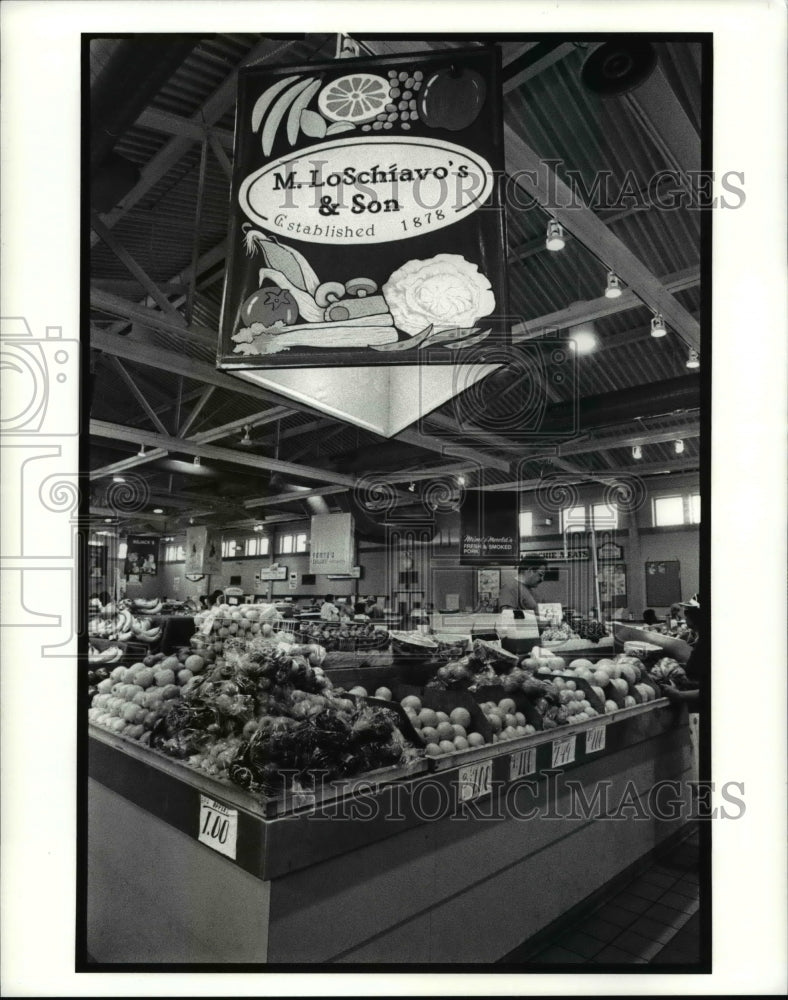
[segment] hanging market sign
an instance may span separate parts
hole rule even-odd
[[[350,574],[353,568],[355,543],[353,517],[349,512],[324,515],[314,515],[311,519],[310,554],[310,573],[319,574]]]
[[[157,575],[158,569],[158,556],[160,539],[156,537],[129,535],[127,539],[127,553],[124,565],[124,574],[127,580],[135,580],[140,583],[144,577]]]
[[[222,570],[222,535],[217,530],[203,526],[187,528],[186,537],[186,546],[185,575],[195,574],[212,575],[220,574]]]
[[[272,68],[248,67],[239,73],[228,258],[219,346],[219,366],[226,369],[421,364],[429,347],[429,364],[456,364],[471,346],[499,347],[509,339],[501,319],[506,310],[504,222],[500,196],[503,161],[500,67],[497,50],[484,48]]]
[[[260,572],[260,579],[265,582],[278,581],[285,581],[288,577],[288,570],[286,566],[281,566],[278,564],[272,564],[271,566],[263,568]]]
[[[599,560],[618,561],[623,560],[623,547],[613,542],[607,542],[597,547],[597,556]]]
[[[460,511],[460,562],[464,565],[477,565],[481,563],[494,566],[517,563],[519,555],[519,527],[518,522],[519,494],[513,491],[487,492],[470,490],[465,493]]]

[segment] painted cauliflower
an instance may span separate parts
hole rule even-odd
[[[397,328],[411,335],[416,335],[430,325],[436,330],[454,328],[471,328],[480,318],[491,314],[495,307],[495,299],[489,280],[479,272],[478,267],[457,254],[439,254],[427,260],[410,260],[392,274],[381,290]]]

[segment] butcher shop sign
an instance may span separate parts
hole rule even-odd
[[[239,370],[299,367],[461,363],[472,347],[474,364],[485,360],[486,350],[507,343],[504,234],[500,195],[503,160],[499,67],[495,50],[483,49],[353,60],[271,69],[248,67],[239,76],[228,259],[219,347],[219,367]]]

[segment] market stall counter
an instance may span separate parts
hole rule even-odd
[[[410,770],[366,775],[279,803],[276,816],[260,798],[228,782],[189,769],[159,753],[90,725],[87,893],[87,950],[98,963],[459,963],[496,961],[672,835],[687,821],[689,805],[671,782],[686,784],[691,761],[687,716],[658,699],[604,716],[488,746],[453,760],[423,759]]]

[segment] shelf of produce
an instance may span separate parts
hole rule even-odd
[[[660,819],[647,804],[659,782],[688,780],[692,757],[686,715],[661,699],[613,714],[431,761],[441,769],[376,784],[376,776],[366,775],[314,807],[303,801],[290,813],[272,819],[254,797],[127,740],[90,727],[88,760],[89,782],[87,947],[98,962],[392,963],[494,961],[594,891],[687,822],[687,810]],[[237,814],[235,859],[200,841],[201,807],[208,801]],[[643,806],[637,823],[626,812],[620,821],[571,812],[569,778],[592,796],[604,788],[608,815],[627,793]],[[538,814],[525,816],[525,804]]]

